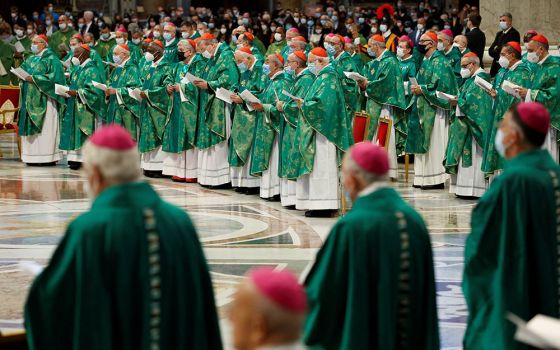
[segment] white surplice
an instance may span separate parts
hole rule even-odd
[[[230,172],[230,168],[228,160],[229,150],[229,140],[231,129],[231,105],[226,104],[225,111],[226,133],[226,139],[223,141],[211,147],[204,149],[199,149],[198,154],[198,183],[202,185],[211,186],[217,186],[226,184],[231,182]]]
[[[250,174],[251,154],[248,158],[243,167],[231,167],[230,171],[231,181],[233,187],[248,187],[252,188],[260,186],[260,178],[252,176]]]
[[[448,139],[448,112],[438,107],[437,109],[430,141],[428,152],[423,154],[415,154],[414,167],[414,186],[431,186],[445,183],[448,178],[443,163],[446,151]]]
[[[58,161],[63,158],[63,152],[59,150],[60,131],[59,128],[59,118],[56,103],[50,96],[47,101],[46,111],[42,128],[41,133],[31,136],[22,136],[21,139],[22,152],[21,156],[24,163],[49,163]]]
[[[488,181],[481,169],[483,158],[483,149],[481,148],[473,137],[472,140],[471,150],[472,158],[472,165],[469,167],[463,167],[462,156],[460,160],[457,175],[451,175],[450,192],[451,193],[461,196],[476,197],[481,198],[488,187]]]
[[[263,171],[260,181],[260,198],[269,198],[280,194],[280,179],[278,175],[279,155],[279,137],[275,135],[269,161],[269,165],[267,170]]]
[[[387,117],[392,120],[390,133],[389,138],[389,143],[386,150],[388,154],[389,162],[389,167],[388,176],[391,178],[396,179],[398,175],[398,168],[396,146],[396,139],[395,141],[396,134],[394,124],[394,110],[392,106],[388,105],[383,105],[380,116],[383,117]],[[374,140],[377,140],[377,134],[378,128],[374,137]],[[383,147],[386,145],[379,145]]]
[[[163,171],[163,163],[165,156],[164,152],[161,150],[161,146],[159,146],[152,151],[146,152],[141,154],[141,169],[148,171]]]
[[[195,148],[189,150],[178,153],[173,153],[163,152],[165,156],[163,164],[163,174],[165,175],[174,176],[182,178],[197,178],[198,152],[199,151]]]

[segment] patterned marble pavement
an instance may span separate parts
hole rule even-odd
[[[301,212],[283,209],[279,204],[262,201],[255,196],[240,195],[232,191],[207,190],[195,184],[177,184],[167,180],[153,180],[153,184],[162,197],[188,211],[196,225],[208,259],[215,288],[217,303],[222,316],[226,305],[230,302],[236,285],[247,270],[256,264],[291,269],[303,275],[313,261],[315,255],[336,219],[305,218]],[[69,170],[63,166],[44,168],[29,168],[16,161],[0,160],[0,301],[0,328],[22,328],[22,308],[32,276],[18,270],[18,261],[31,260],[46,264],[69,221],[90,206],[84,188],[84,180],[79,172]],[[394,185],[408,202],[419,210],[428,224],[434,248],[442,349],[460,349],[467,315],[460,284],[463,265],[463,250],[465,238],[469,230],[470,213],[475,202],[457,199],[443,190],[419,191],[400,181]],[[222,326],[226,333],[229,328],[225,319]]]

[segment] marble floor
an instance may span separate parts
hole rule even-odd
[[[300,212],[283,209],[279,203],[264,202],[255,196],[241,195],[229,190],[207,190],[195,184],[179,184],[159,179],[150,181],[164,199],[188,211],[196,225],[208,259],[215,288],[216,298],[223,319],[223,309],[230,301],[236,285],[247,270],[256,265],[264,265],[289,268],[301,274],[307,269],[336,219],[307,218]],[[22,308],[32,276],[18,269],[18,261],[31,260],[46,265],[68,222],[88,208],[89,202],[84,191],[84,181],[79,171],[72,171],[63,166],[40,168],[27,167],[14,160],[0,160],[0,328],[20,328],[22,324]],[[460,286],[463,263],[463,247],[469,228],[470,214],[475,202],[457,199],[443,190],[425,191],[414,189],[402,179],[393,186],[421,213],[428,225],[434,249],[442,349],[460,349],[467,313]],[[227,342],[228,324],[223,320],[224,336]]]

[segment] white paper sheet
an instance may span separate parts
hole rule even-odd
[[[104,64],[109,65],[113,67],[118,67],[118,64],[112,62],[104,61],[103,62]]]
[[[507,80],[503,80],[505,81],[502,84],[502,89],[508,94],[513,96],[517,98],[520,98],[519,94],[514,90],[520,87],[520,86],[513,83]]]
[[[444,93],[440,91],[436,91],[436,97],[449,101],[456,100],[457,98],[457,96],[452,95]]]
[[[474,83],[479,86],[486,90],[492,90],[493,87],[491,83],[481,78],[479,77],[481,76],[475,76],[475,78]]]
[[[514,314],[508,312],[507,318],[518,327],[515,335],[515,339],[520,342],[540,348],[545,349],[560,349],[560,320],[539,314],[527,323],[523,320]]]
[[[221,88],[218,88],[215,93],[217,98],[229,104],[232,104],[233,102],[231,99],[231,95],[235,95],[235,93],[229,90]]]
[[[303,100],[302,98],[295,96],[291,94],[287,91],[286,90],[282,90],[282,94],[283,94],[288,97],[295,100]]]
[[[8,74],[8,73],[5,68],[1,61],[0,62],[0,76],[4,76]]]
[[[412,86],[419,85],[416,79],[417,78],[411,77],[409,79],[410,83]]]
[[[254,95],[248,90],[244,90],[239,96],[247,103],[249,104],[254,103],[261,103],[261,101]]]
[[[344,72],[345,76],[348,78],[356,81],[367,80],[367,78],[363,76],[358,73],[354,72]]]
[[[181,102],[187,102],[188,100],[184,94],[183,89],[180,88],[179,90],[180,98]]]
[[[194,83],[195,79],[197,81],[205,81],[205,80],[195,76],[190,73],[186,73],[185,78],[184,76],[183,81],[187,80],[185,81],[189,82]]]
[[[23,53],[25,50],[24,46],[22,45],[20,41],[16,41],[14,45],[15,50],[19,53]]]
[[[140,91],[139,89],[135,89],[127,88],[129,95],[130,96],[139,102],[143,101],[140,95]]]
[[[29,73],[24,70],[20,68],[13,68],[13,67],[9,70],[14,74],[21,80],[26,80],[30,75]]]
[[[108,88],[106,84],[101,83],[94,81],[92,81],[92,85],[97,88],[105,92]]]
[[[58,84],[55,84],[55,93],[58,95],[68,98],[71,96],[66,93],[71,89],[67,86],[62,85]]]
[[[61,60],[62,65],[66,68],[69,68],[71,65],[70,59],[69,59],[65,61],[63,61]]]

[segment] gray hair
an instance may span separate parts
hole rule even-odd
[[[110,149],[95,146],[88,139],[82,149],[84,168],[87,172],[92,167],[97,167],[106,182],[110,185],[114,185],[138,181],[142,175],[142,171],[140,165],[140,155],[137,147],[124,151],[117,151]]]
[[[507,17],[511,20],[513,19],[512,14],[509,12],[505,12],[499,17]]]
[[[389,180],[388,174],[380,175],[374,174],[366,171],[361,168],[351,157],[348,151],[345,156],[344,163],[344,170],[348,172],[353,174],[358,177],[364,182],[366,186],[378,182],[385,182]]]
[[[472,56],[468,56],[470,57],[463,57],[470,63],[474,63],[475,65],[480,66],[480,60],[478,56],[474,57]]]
[[[94,13],[92,11],[88,10],[86,12],[85,10],[83,15],[84,19],[86,18],[93,19],[94,15]]]

